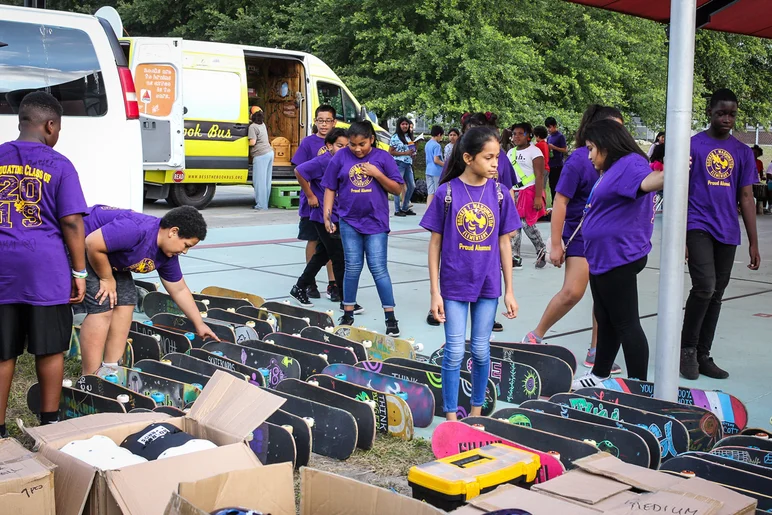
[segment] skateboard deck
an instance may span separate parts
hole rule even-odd
[[[61,420],[71,419],[98,413],[127,413],[124,405],[116,399],[105,397],[76,388],[63,387],[60,395],[59,410],[59,416]],[[29,387],[26,395],[28,408],[32,413],[39,415],[41,411],[41,389],[39,383],[35,383]]]
[[[278,390],[272,390],[273,394],[282,397],[287,401],[281,406],[282,410],[300,417],[312,419],[312,449],[314,453],[340,460],[344,460],[351,456],[355,449],[357,441],[357,425],[353,416],[344,410],[295,396]]]
[[[167,313],[179,316],[185,316],[185,314],[172,298],[166,293],[156,291],[148,293],[143,300],[143,311],[145,315],[151,318],[155,315],[161,313]],[[207,312],[207,306],[200,302],[196,302],[196,306],[199,312]]]
[[[301,331],[301,337],[338,346],[338,347],[351,348],[357,357],[357,361],[369,360],[367,350],[362,343],[336,335],[321,328],[313,326],[309,326]]]
[[[627,430],[575,419],[571,419],[523,408],[505,408],[494,413],[492,418],[505,419],[512,423],[566,437],[579,439],[586,442],[590,439],[600,451],[608,453],[624,462],[643,467],[651,468],[651,460],[648,447],[641,437]]]
[[[308,377],[308,382],[357,400],[365,402],[370,401],[375,404],[376,420],[376,428],[378,432],[391,435],[406,441],[412,440],[414,433],[414,425],[412,413],[409,406],[402,398],[395,395],[382,392],[323,374]]]
[[[268,377],[266,377],[266,387],[273,388],[282,380],[288,377],[301,378],[301,365],[294,359],[277,353],[273,353],[224,342],[211,342],[204,345],[203,349],[210,352],[221,352],[223,356],[229,359],[256,369],[268,369]]]
[[[648,447],[650,460],[649,467],[655,470],[658,469],[661,463],[661,454],[659,442],[655,435],[646,428],[617,420],[613,420],[555,403],[542,400],[527,401],[520,405],[521,408],[533,410],[539,410],[545,413],[559,416],[570,419],[594,423],[600,425],[628,430],[642,438]]]
[[[278,354],[292,358],[296,360],[300,367],[300,379],[305,380],[311,375],[321,372],[329,363],[325,356],[314,354],[259,340],[243,341],[243,346],[254,349]]]
[[[159,282],[154,282],[136,279],[133,279],[135,286],[139,286],[149,292],[155,291],[159,291],[159,288],[163,285]]]
[[[357,427],[357,447],[366,450],[371,449],[374,443],[376,434],[376,419],[374,409],[367,403],[354,399],[319,386],[312,385],[306,382],[294,379],[287,379],[278,384],[276,390],[301,398],[344,410],[354,417]]]
[[[246,300],[254,306],[259,308],[265,301],[263,298],[257,295],[230,289],[213,286],[205,287],[200,294],[217,297],[225,297]]]
[[[748,463],[772,469],[772,452],[764,450],[745,447],[734,447],[730,446],[726,447],[715,448],[709,452],[710,454]]]
[[[274,332],[272,325],[265,321],[251,317],[238,313],[217,308],[213,308],[207,312],[207,320],[217,320],[244,325],[253,328],[258,337],[252,339],[263,339],[268,334]]]
[[[211,378],[217,370],[221,370],[237,378],[245,381],[248,379],[246,375],[233,370],[215,365],[209,362],[187,354],[175,353],[170,353],[163,357],[163,361],[169,361],[172,366],[182,369]]]
[[[182,409],[173,406],[167,405],[162,405],[156,407],[153,411],[167,414],[174,417],[181,417],[186,415],[186,412]]]
[[[686,428],[680,421],[668,416],[623,405],[601,402],[595,399],[572,393],[567,394],[556,394],[550,398],[549,402],[615,421],[625,422],[646,429],[656,437],[659,443],[661,463],[679,454],[689,450],[690,442],[689,434]]]
[[[131,410],[127,413],[152,413],[153,411],[154,410],[143,408],[135,408]]]
[[[342,373],[345,377],[338,378],[363,386],[387,393],[398,394],[407,394],[406,401],[412,412],[415,427],[430,427],[435,411],[435,399],[430,390],[426,385],[398,379],[384,374],[380,374],[348,365],[334,364],[325,368],[323,373],[335,377]]]
[[[218,367],[245,375],[249,382],[258,386],[266,386],[265,377],[261,371],[256,368],[250,367],[241,363],[227,358],[222,355],[201,349],[190,349],[190,356],[210,363]]]
[[[734,447],[744,447],[753,448],[770,452],[772,452],[772,440],[755,436],[733,435],[720,439],[713,447],[714,449],[731,446]]]
[[[69,349],[65,354],[65,358],[71,358],[80,361],[82,358],[80,340],[80,334],[81,326],[78,324],[74,324],[72,329]],[[133,366],[134,360],[133,347],[127,338],[127,344],[124,350],[124,354],[119,362],[120,365],[125,366]]]
[[[151,292],[158,291],[161,283],[154,283],[146,281],[138,280],[134,279],[134,283],[137,294],[137,302],[134,309],[134,313],[144,313],[143,301],[147,294]]]
[[[124,367],[119,367],[114,372],[103,368],[97,371],[96,375],[107,380],[107,376],[114,374],[117,379],[117,384],[126,387],[131,390],[154,399],[157,405],[170,406],[183,409],[187,403],[195,401],[202,391],[198,387],[177,381]]]
[[[183,316],[177,316],[167,313],[161,313],[154,315],[151,319],[153,325],[157,325],[163,327],[170,327],[195,334],[195,328],[192,321]],[[212,323],[204,319],[204,323],[211,329],[217,337],[224,341],[235,343],[236,337],[232,329],[223,325]]]
[[[295,444],[296,457],[295,464],[296,469],[308,465],[312,450],[312,437],[311,428],[305,420],[297,416],[279,409],[269,416],[266,422],[279,426],[287,427],[288,426],[292,428],[291,434]]]
[[[341,363],[345,364],[354,365],[357,363],[357,357],[353,350],[330,344],[307,339],[300,336],[294,336],[279,332],[275,332],[266,336],[264,339],[267,343],[273,343],[283,347],[290,348],[317,355],[324,354],[329,364]]]
[[[540,374],[532,366],[498,358],[490,357],[489,377],[497,387],[497,393],[502,401],[517,404],[526,400],[538,399],[542,392],[543,387]],[[462,363],[462,369],[471,372],[473,365],[473,358],[470,351],[466,349]],[[444,346],[431,355],[429,363],[441,366],[444,355]]]
[[[261,320],[267,321],[269,323],[276,326],[276,331],[283,332],[289,334],[298,334],[309,325],[305,320],[275,312],[268,310],[262,307],[258,308],[251,306],[247,307],[242,307],[237,310],[237,313]]]
[[[581,441],[514,424],[489,417],[468,417],[460,422],[470,426],[481,425],[483,430],[511,441],[545,452],[558,452],[560,460],[568,471],[574,468],[574,461],[600,452],[595,446]]]
[[[332,317],[333,310],[330,310],[325,312],[302,307],[298,307],[291,304],[281,302],[269,301],[260,306],[272,312],[307,320],[309,326],[315,326],[323,329],[335,327]]]
[[[539,455],[540,461],[540,469],[535,483],[542,483],[562,475],[565,471],[565,467],[555,455],[528,447],[466,424],[456,421],[444,421],[435,428],[431,438],[432,450],[436,458],[440,459],[494,443],[500,443]]]
[[[402,357],[410,359],[416,359],[416,351],[412,343],[405,339],[395,338],[371,331],[359,327],[347,326],[336,326],[333,330],[333,334],[365,344],[368,354],[370,360],[381,361],[388,357]],[[371,342],[369,347],[364,342]]]
[[[163,363],[159,361],[147,360],[135,362],[133,369],[154,375],[193,385],[203,390],[207,383],[210,377],[177,367],[169,363]]]
[[[214,325],[222,326],[230,329],[233,333],[235,337],[234,343],[238,343],[243,341],[259,339],[259,336],[255,329],[249,325],[245,325],[242,323],[236,323],[223,320],[219,318],[209,318],[208,314],[204,321],[207,325],[211,327]]]
[[[198,337],[193,333],[187,333],[180,330],[174,330],[165,328],[150,321],[144,322],[135,321],[132,321],[131,330],[135,332],[147,335],[155,338],[160,350],[161,355],[172,353],[186,353],[191,349],[193,340]]]
[[[713,412],[721,422],[724,435],[737,434],[746,427],[748,418],[747,409],[738,398],[720,391],[702,390],[694,388],[679,387],[677,403],[681,404],[697,406]],[[605,387],[611,389],[643,396],[654,397],[654,383],[622,378],[612,378],[602,382]]]
[[[621,404],[673,417],[683,423],[689,433],[690,450],[703,451],[708,451],[723,437],[721,422],[713,413],[706,409],[695,406],[689,406],[663,400],[599,388],[584,388],[576,391],[577,394],[604,400],[608,403]]]
[[[292,463],[294,469],[297,465],[297,451],[295,441],[292,434],[286,427],[267,422],[265,422],[253,432],[253,437],[250,443],[250,447],[260,459],[258,451],[265,452],[266,456],[264,464],[267,465],[288,462]],[[267,430],[267,440],[259,440],[258,436],[262,430]]]
[[[201,302],[207,309],[218,308],[227,310],[228,309],[237,309],[244,306],[253,306],[249,301],[242,298],[222,297],[193,292],[193,298],[197,301]]]
[[[139,332],[137,332],[130,330],[128,334],[129,341],[132,346],[135,361],[146,359],[150,359],[159,360],[162,353],[159,344],[160,336],[156,337]]]
[[[743,436],[758,436],[767,438],[772,439],[772,432],[759,428],[750,428],[746,427],[746,428],[742,430],[739,434]]]
[[[429,372],[414,368],[406,367],[392,363],[377,361],[365,361],[356,364],[356,367],[369,371],[394,377],[398,379],[426,385],[434,396],[435,416],[445,417],[442,392],[442,378],[441,373]],[[469,415],[471,408],[471,397],[472,393],[471,378],[462,377],[459,384],[458,395],[458,404],[456,412],[459,419]],[[496,402],[496,390],[490,379],[487,384],[482,411],[483,417],[491,414],[495,408]]]
[[[489,344],[499,347],[531,352],[552,356],[562,360],[567,363],[575,374],[577,370],[577,361],[576,357],[570,349],[558,345],[546,344],[532,344],[516,342],[504,342],[496,340],[491,340]]]
[[[104,397],[117,400],[119,395],[127,395],[129,399],[128,403],[124,405],[127,411],[133,410],[139,408],[152,410],[156,407],[156,403],[149,397],[137,393],[129,389],[98,377],[90,374],[79,377],[75,383],[75,388]]]
[[[772,467],[765,467],[743,460],[739,460],[719,454],[708,453],[693,451],[686,452],[680,456],[691,456],[715,463],[738,469],[747,472],[763,476],[772,479]]]

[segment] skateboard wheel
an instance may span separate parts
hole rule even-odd
[[[154,335],[150,335],[158,342],[160,342],[162,339],[161,335],[157,334],[152,334]]]
[[[372,341],[368,340],[364,340],[362,343],[362,345],[366,348],[371,348],[372,346]]]
[[[185,337],[191,341],[193,341],[195,338],[195,334],[191,332],[186,332],[184,335]]]
[[[113,374],[109,374],[104,376],[104,379],[108,381],[116,384],[118,383],[118,379],[117,375]]]
[[[153,326],[153,324],[152,320],[147,320],[142,322],[144,325]]]
[[[207,318],[208,314],[205,312],[200,312],[200,316],[203,318]]]
[[[586,443],[587,443],[595,447],[597,446],[597,442],[594,440],[588,439],[584,439],[583,442]]]
[[[327,332],[333,333],[334,331],[334,327],[326,327],[323,329]]]
[[[236,313],[236,312],[235,308],[227,308],[226,311],[232,313]]]
[[[314,419],[310,417],[303,417],[303,419],[310,428],[312,428],[314,425]]]
[[[483,431],[485,430],[485,428],[483,424],[474,424],[471,426],[475,429],[477,429]]]
[[[156,403],[162,403],[165,399],[165,395],[159,392],[152,392],[150,396]]]
[[[328,358],[326,354],[322,353],[319,353],[318,356],[319,356],[325,360],[327,362],[328,362]]]
[[[138,367],[132,367],[131,369],[138,372],[142,372],[142,369]]]
[[[255,322],[251,320],[248,320],[245,325],[248,327],[253,328],[255,327]]]
[[[163,359],[159,361],[162,363],[171,365],[172,364],[171,360]]]
[[[125,404],[129,403],[130,399],[128,395],[126,394],[119,394],[116,399],[119,402],[123,404]]]
[[[211,353],[213,354],[221,357],[225,356],[224,355],[222,351],[215,351]]]
[[[265,343],[272,344],[270,345],[275,345],[275,344],[274,340],[270,339],[272,340],[265,340]]]
[[[556,451],[549,451],[546,453],[554,457],[555,459],[560,460],[560,453]]]
[[[202,385],[199,383],[191,383],[191,385],[199,389],[199,390],[203,390],[203,385]]]
[[[373,410],[374,412],[376,409],[376,404],[374,400],[368,399],[364,401],[364,402],[370,406]]]
[[[302,320],[303,320],[308,324],[310,325],[310,318],[306,317],[303,317]]]
[[[334,376],[336,379],[343,380],[345,381],[347,377],[346,374],[340,373],[341,374],[337,374]]]
[[[291,304],[290,301],[285,299],[285,300],[282,301],[284,304],[289,305]]]
[[[696,473],[692,471],[686,470],[682,470],[680,473],[681,475],[686,476],[690,478],[696,477]]]
[[[62,382],[62,386],[65,387],[69,388],[72,387],[72,380],[68,379],[64,379]]]
[[[316,380],[308,380],[307,383],[313,386],[319,386],[319,382]]]
[[[759,432],[761,433],[756,433],[754,436],[761,438],[768,439],[769,437],[769,435],[765,433]]]
[[[270,375],[270,373],[268,369],[263,368],[259,369],[259,370],[263,376],[263,377],[267,379]]]
[[[397,394],[396,395],[400,397],[402,399],[406,401],[407,401],[408,397],[408,396],[407,392],[397,392]]]
[[[209,299],[205,299],[201,301],[205,306],[209,306],[210,302]]]
[[[325,313],[326,314],[331,317],[334,316],[334,311],[332,310],[329,310],[325,311]]]
[[[413,349],[417,352],[421,352],[424,348],[424,345],[421,343],[414,343],[413,345]]]
[[[293,434],[293,427],[290,425],[283,425],[280,427],[282,427],[287,430],[290,434]]]

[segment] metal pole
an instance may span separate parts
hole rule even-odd
[[[45,4],[45,0],[24,0],[24,7],[45,9],[46,8]]]
[[[688,168],[692,120],[692,104],[696,11],[696,0],[671,0],[670,36],[668,67],[666,134],[667,151],[664,163],[665,173],[663,223],[661,247],[657,337],[655,369],[655,397],[676,402],[679,377],[680,345],[683,300],[686,219],[687,213],[689,172]]]

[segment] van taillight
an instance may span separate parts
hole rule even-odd
[[[139,119],[139,110],[137,97],[134,82],[129,67],[118,66],[118,70],[122,89],[124,98],[124,103],[127,119]]]

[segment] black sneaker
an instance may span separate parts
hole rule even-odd
[[[406,217],[407,215],[407,213],[403,211],[399,211],[395,212],[394,216],[401,217]]]
[[[398,337],[400,335],[400,331],[398,325],[398,321],[395,319],[387,319],[386,322],[386,336]]]
[[[354,319],[353,315],[345,314],[339,318],[338,321],[338,325],[343,325],[352,326],[354,323]]]
[[[332,291],[336,289],[335,283],[333,282],[329,282],[326,291],[326,295],[327,299],[331,299]]]
[[[314,305],[309,299],[307,293],[307,289],[303,290],[296,285],[294,285],[290,291],[290,295],[296,299],[303,307],[310,307]]]
[[[712,358],[707,355],[697,357],[699,373],[708,377],[716,379],[725,379],[729,377],[729,373],[717,366]]]
[[[695,380],[699,378],[700,370],[700,366],[697,360],[696,349],[694,348],[681,348],[680,365],[680,375],[686,379]]]
[[[513,269],[522,269],[523,267],[522,262],[522,258],[520,257],[513,257],[513,262],[512,260],[513,265]]]
[[[331,291],[327,290],[329,291],[328,297],[331,302],[341,302],[341,296],[339,290],[337,286],[334,286]]]
[[[405,211],[402,212],[406,214],[405,215],[411,216],[415,216],[417,214],[411,209],[409,208]]]
[[[317,286],[313,285],[306,288],[306,293],[309,298],[313,298],[317,299],[321,298],[321,296]]]
[[[363,307],[358,304],[355,304],[353,312],[355,314],[361,314],[365,311]],[[340,304],[340,310],[345,312],[344,306],[342,302]]]
[[[503,325],[498,322],[495,321],[493,327],[492,331],[495,332],[502,332],[503,330]]]
[[[439,326],[440,322],[435,318],[431,310],[428,313],[427,319],[426,320],[427,324],[431,325],[432,326]]]

